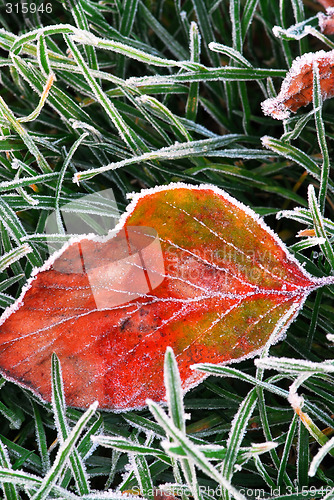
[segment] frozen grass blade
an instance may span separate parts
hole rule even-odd
[[[213,42],[209,44],[210,51],[211,50],[220,53],[221,53],[227,56],[231,59],[238,63],[239,65],[250,68],[252,67],[251,63],[237,50],[231,47],[221,44]]]
[[[86,122],[90,122],[89,117],[78,104],[63,91],[58,89],[54,84],[49,91],[48,103],[56,112],[60,117],[66,121],[72,119],[80,120]],[[28,65],[25,60],[18,56],[12,55],[12,59],[15,67],[22,76],[37,93],[42,93],[45,83],[45,77],[43,77],[42,73],[32,66]],[[49,165],[46,171],[50,171]]]
[[[50,458],[48,450],[46,434],[41,415],[39,408],[35,401],[31,400],[32,405],[34,414],[35,426],[36,439],[41,458],[42,464],[42,470],[44,474],[49,470],[50,466]]]
[[[309,483],[308,473],[310,456],[309,451],[309,434],[305,426],[299,421],[298,432],[298,457],[299,457],[297,473],[298,482],[301,487],[305,486],[307,487]]]
[[[44,88],[38,105],[34,111],[27,116],[18,119],[17,122],[24,123],[35,120],[40,114],[47,99],[50,90],[53,83],[55,79],[55,76],[53,72],[50,72],[49,74]],[[47,171],[45,168],[45,172]]]
[[[261,380],[241,372],[238,370],[228,367],[213,365],[206,363],[202,364],[194,365],[194,369],[195,368],[208,374],[223,377],[229,377],[238,379],[242,382],[246,382],[250,383],[256,387],[265,389],[271,392],[284,398],[287,398],[289,393],[275,384],[276,380],[263,381]],[[255,360],[255,364],[262,370],[264,366],[262,367],[260,360]],[[272,441],[271,437],[268,441]]]
[[[226,444],[227,452],[221,468],[222,474],[228,481],[231,481],[241,444],[244,437],[249,420],[254,410],[256,404],[257,398],[256,388],[253,388],[248,394],[240,406],[233,420],[228,440]],[[229,499],[229,491],[227,490],[225,497]]]
[[[334,47],[334,45],[333,41],[313,27],[309,27],[306,31],[307,36],[308,35],[311,35],[320,40],[323,44],[331,49],[333,49]],[[319,23],[319,19],[318,17],[318,21]]]
[[[73,42],[68,36],[65,40],[77,62],[78,66],[82,69],[82,72],[87,82],[90,86],[96,98],[110,118],[122,138],[130,149],[137,154],[143,151],[147,150],[147,148],[142,140],[129,129],[126,124],[121,115],[113,104],[103,91],[99,84],[97,82],[90,74],[89,69],[79,51]]]
[[[147,460],[144,455],[139,454],[135,454],[132,458],[132,463],[134,470],[135,475],[137,479],[141,495],[145,496],[149,500],[154,500],[154,489],[153,482]]]
[[[189,36],[190,38],[190,60],[196,63],[200,63],[201,43],[201,39],[197,24],[192,21],[190,28]],[[198,107],[199,89],[199,83],[193,83],[189,85],[189,90],[186,107],[186,118],[195,121],[196,119],[197,111]]]
[[[289,142],[298,138],[309,121],[314,115],[314,110],[312,110],[312,111],[300,117],[299,119],[294,125],[292,129],[281,136],[280,140],[289,143]],[[287,124],[289,123],[287,119]]]
[[[5,309],[11,305],[15,302],[15,299],[9,295],[2,293],[0,293],[0,307],[3,309]],[[0,410],[1,412],[1,408]]]
[[[15,248],[9,252],[5,254],[0,257],[0,272],[1,272],[9,267],[15,262],[19,260],[23,257],[29,254],[32,250],[28,244],[25,243]]]
[[[42,500],[52,489],[62,472],[67,463],[67,461],[73,450],[84,428],[96,411],[98,404],[97,402],[92,404],[89,408],[80,418],[75,426],[71,431],[59,449],[55,460],[51,468],[46,475],[37,491],[33,496],[33,500]]]
[[[0,97],[0,112],[10,125],[21,138],[31,153],[35,158],[42,172],[47,173],[51,172],[51,168],[44,157],[39,150],[37,146],[31,136],[23,126],[19,122],[14,115],[2,97]]]
[[[272,369],[286,373],[294,374],[303,373],[329,373],[327,374],[334,373],[334,365],[331,361],[319,363],[309,361],[290,358],[283,358],[266,357],[255,360],[255,364],[260,368],[265,369]]]
[[[172,348],[167,348],[165,356],[164,376],[166,391],[166,397],[169,411],[169,415],[175,425],[181,432],[185,433],[185,420],[183,400],[181,385],[181,381],[175,357]]]
[[[196,13],[197,20],[200,30],[200,32],[204,42],[204,46],[206,49],[209,45],[209,43],[215,41],[215,37],[213,31],[210,17],[207,12],[207,8],[203,0],[192,0],[193,7]],[[212,52],[207,51],[208,56],[213,65],[219,66],[219,60],[216,54],[212,54]]]
[[[210,463],[199,450],[173,423],[163,410],[155,403],[149,400],[148,403],[150,410],[159,424],[165,429],[166,433],[175,443],[175,444],[181,448],[184,456],[185,456],[195,464],[209,476],[224,488],[237,500],[246,500],[244,496],[237,491]],[[164,442],[164,446],[168,451],[172,445],[168,442]]]
[[[254,16],[256,12],[259,1],[260,0],[247,0],[244,6],[243,10],[243,14],[241,20],[241,27],[242,39],[245,40],[248,30],[251,25]]]
[[[266,401],[265,400],[263,388],[259,387],[257,390],[258,402],[259,411],[264,434],[266,441],[273,441],[273,437],[268,416]],[[275,449],[270,451],[271,455],[272,461],[278,471],[280,467],[280,459]],[[284,483],[291,488],[293,488],[293,484],[287,474],[284,474]],[[269,479],[268,477],[269,484],[271,484]]]
[[[319,193],[318,199],[321,213],[323,214],[325,209],[325,202],[327,194],[328,182],[330,171],[330,162],[326,139],[326,134],[322,114],[322,96],[320,82],[319,69],[317,63],[313,63],[313,105],[318,141],[323,160],[321,174]]]
[[[317,238],[323,238],[325,242],[320,245],[327,259],[331,266],[332,270],[334,270],[334,252],[331,244],[328,240],[327,235],[325,231],[323,218],[321,212],[321,210],[316,199],[315,194],[314,188],[311,184],[308,191],[309,203],[310,210],[313,218],[314,227]]]
[[[162,42],[163,46],[168,47],[169,50],[178,61],[186,60],[188,56],[188,47],[184,47],[181,43],[179,43],[175,36],[169,32],[151,11],[142,2],[139,2],[138,7],[138,11],[143,17],[148,27],[153,30],[157,37]]]
[[[230,16],[232,24],[232,38],[233,46],[235,50],[241,53],[242,51],[243,40],[242,39],[242,29],[240,19],[241,15],[240,8],[240,0],[230,0]]]
[[[138,156],[134,156],[130,158],[94,169],[89,169],[84,172],[79,172],[74,175],[73,182],[78,183],[83,180],[91,179],[98,174],[111,170],[115,170],[129,165],[156,160],[171,160],[183,158],[207,156],[216,157],[252,159],[267,158],[267,154],[261,150],[241,148],[237,149],[222,149],[218,150],[219,147],[236,141],[239,137],[231,135],[232,136],[226,136],[210,139],[206,139],[184,143],[176,143],[171,146],[165,147],[155,151],[148,152]]]
[[[71,11],[73,17],[78,28],[85,31],[89,31],[89,24],[83,7],[84,3],[80,0],[68,0],[68,5]],[[88,60],[89,68],[97,70],[98,68],[98,64],[94,46],[89,45],[85,45],[85,50],[86,56]]]
[[[276,153],[281,155],[295,162],[304,168],[312,176],[319,181],[321,180],[322,170],[313,159],[298,148],[280,140],[272,137],[265,136],[261,139],[263,146],[270,149]],[[334,184],[330,181],[327,188],[332,192],[334,192]]]
[[[306,239],[296,243],[295,244],[290,246],[289,249],[295,252],[300,252],[308,248],[309,248],[323,244],[325,241],[323,238],[311,237],[306,238]]]
[[[103,40],[90,33],[80,30],[64,30],[63,33],[65,35],[70,33],[73,34],[73,39],[77,42],[85,45],[89,45],[114,52],[135,60],[151,65],[162,67],[195,67],[190,65],[185,62],[162,58],[135,48],[130,45],[126,45],[122,43],[112,40]]]
[[[151,445],[142,445],[134,441],[128,440],[124,438],[115,437],[100,435],[96,435],[91,438],[93,442],[101,446],[102,446],[133,454],[147,455],[151,455],[161,459],[165,461],[170,465],[170,460],[167,455],[159,449],[155,448]]]
[[[199,364],[193,365],[193,368],[202,371],[211,375],[222,376],[227,376],[233,378],[239,379],[240,381],[245,382],[256,383],[256,379],[253,377],[241,371],[231,367],[225,366],[221,366],[213,364],[208,363]]]
[[[0,439],[0,467],[7,468],[7,469],[12,470],[8,454],[8,452],[5,446]],[[3,486],[4,498],[7,500],[18,500],[19,498],[14,484],[6,483]]]
[[[321,446],[325,445],[328,441],[327,437],[318,427],[312,420],[309,415],[304,412],[302,408],[304,404],[304,399],[297,394],[297,389],[310,377],[310,373],[303,373],[292,383],[289,389],[289,401],[292,407],[296,413],[300,418],[302,423],[306,427],[310,434]],[[329,452],[334,456],[334,451],[333,453],[330,448]]]
[[[300,24],[305,21],[305,15],[303,2],[300,0],[291,0],[291,2],[293,10],[296,23]],[[303,37],[303,38],[300,39],[299,43],[300,53],[304,53],[308,51],[308,43],[307,39]]]
[[[309,470],[309,476],[311,477],[315,476],[316,472],[322,461],[326,456],[334,447],[334,438],[332,438],[326,442],[319,450],[312,460]],[[332,455],[333,457],[333,452]]]
[[[175,130],[175,134],[180,141],[185,141],[183,140],[191,141],[191,136],[190,134],[179,118],[170,111],[167,106],[166,106],[157,99],[150,96],[144,95],[136,99],[145,106],[158,117],[171,125],[172,129]]]
[[[123,9],[121,21],[120,28],[119,30],[122,35],[127,36],[131,33],[132,27],[135,19],[137,7],[138,7],[138,0],[126,0],[126,1],[123,6]]]
[[[280,26],[284,28],[287,24],[286,18],[286,14],[289,7],[286,6],[287,2],[286,0],[279,0],[279,18]],[[290,67],[292,62],[292,56],[290,47],[288,43],[283,39],[282,38],[281,43],[285,59],[288,67]]]
[[[48,50],[45,38],[41,33],[38,38],[37,47],[37,56],[41,70],[44,75],[46,77],[52,73],[51,71],[49,58],[48,54]]]
[[[292,444],[293,439],[294,439],[298,422],[298,418],[297,414],[294,414],[293,418],[290,425],[286,438],[283,452],[281,458],[280,466],[279,468],[277,480],[277,484],[282,486],[284,483],[284,478],[287,473],[286,469],[291,450]]]
[[[232,24],[232,33],[233,49],[241,54],[243,49],[242,25],[241,22],[241,9],[240,0],[230,0],[230,16]],[[249,100],[247,94],[247,89],[245,83],[240,81],[237,85],[240,98],[242,104],[243,112],[243,128],[246,134],[248,132],[250,123],[250,115],[251,113],[249,104]]]
[[[88,132],[85,132],[77,139],[73,145],[68,153],[61,169],[58,176],[56,188],[55,209],[56,214],[56,218],[58,229],[61,234],[65,234],[65,229],[64,229],[61,217],[59,204],[61,195],[62,187],[66,171],[69,165],[72,160],[72,158],[79,146],[85,138],[89,135]]]
[[[42,174],[29,177],[16,178],[11,181],[6,181],[0,182],[0,193],[15,189],[17,189],[25,186],[29,186],[33,184],[43,183],[47,184],[48,181],[57,179],[59,173],[51,173],[47,174]]]
[[[249,68],[225,66],[224,67],[214,68],[205,67],[195,70],[190,70],[184,73],[169,76],[156,76],[152,77],[148,76],[144,77],[132,77],[126,80],[126,83],[130,85],[153,85],[159,83],[168,84],[172,84],[198,82],[208,82],[219,81],[232,82],[261,80],[265,78],[284,77],[287,71],[278,69]],[[188,68],[192,66],[195,63],[184,63],[183,65]]]
[[[164,378],[166,390],[166,396],[168,407],[170,417],[175,427],[185,434],[186,430],[185,423],[185,417],[181,384],[181,380],[175,356],[171,348],[167,348],[165,355],[164,374]],[[193,494],[195,499],[200,499],[201,495],[199,489],[195,486],[198,482],[196,476],[196,472],[192,462],[186,459],[181,459],[181,467],[187,482]],[[176,464],[174,464],[174,470],[176,470]]]
[[[80,432],[75,436],[69,437],[74,433],[74,429],[70,432],[66,416],[66,404],[64,396],[62,377],[60,364],[56,355],[53,355],[52,360],[52,403],[54,410],[55,421],[58,432],[58,438],[61,445],[60,449],[68,446],[66,453],[63,449],[63,458],[59,457],[58,465],[53,464],[53,472],[48,472],[50,479],[45,481],[44,489],[48,492],[48,484],[53,484],[63,471],[64,466],[66,462],[66,457],[69,456],[72,472],[77,484],[78,492],[82,495],[89,493],[89,486],[86,472],[78,452],[74,445],[80,436]],[[93,414],[97,406],[97,402],[90,410],[89,414]],[[72,444],[65,445],[65,442],[70,442],[72,438]],[[88,422],[89,418],[84,425],[82,423],[82,427]],[[45,492],[40,494],[45,494]]]
[[[301,22],[291,26],[287,29],[284,29],[279,26],[275,26],[273,29],[274,34],[278,37],[288,41],[293,40],[300,40],[304,37],[310,34],[310,28],[318,27],[319,23],[319,19],[318,16],[313,16]]]
[[[10,470],[0,467],[0,482],[23,487],[28,490],[32,491],[42,484],[42,480],[35,475],[18,471]],[[57,496],[61,497],[65,500],[78,500],[80,497],[70,492],[63,489],[56,485],[53,485],[53,490]],[[44,500],[47,497],[43,497]]]
[[[5,226],[7,228],[17,245],[20,246],[22,237],[23,238],[27,235],[23,226],[16,214],[12,209],[7,203],[4,198],[0,196],[0,218]],[[37,266],[41,265],[42,262],[40,257],[36,250],[35,250],[26,254],[28,258],[32,265]]]

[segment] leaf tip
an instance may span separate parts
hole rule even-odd
[[[279,99],[275,97],[276,98],[271,98],[267,99],[261,103],[261,107],[263,112],[266,116],[270,116],[275,119],[280,120],[284,120],[290,117],[290,112],[284,103],[282,103]]]
[[[261,138],[261,142],[263,147],[270,148],[271,138],[271,137],[266,135]]]
[[[80,184],[81,177],[80,173],[75,173],[72,179],[72,182],[78,185]]]

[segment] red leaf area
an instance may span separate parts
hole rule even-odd
[[[313,94],[313,66],[315,62],[318,66],[319,70],[321,92],[324,100],[334,96],[334,50],[330,51],[321,51],[313,53],[308,53],[301,56],[294,60],[292,65],[284,80],[280,91],[277,97],[268,99],[262,103],[262,108],[264,113],[278,119],[285,119],[289,117],[290,111],[295,112],[301,107],[305,106],[312,102]]]
[[[334,1],[332,0],[317,0],[317,2],[327,9],[333,7],[334,7]]]
[[[0,323],[0,368],[5,376],[32,390],[46,400],[51,400],[50,359],[54,351],[62,363],[66,402],[72,406],[85,407],[97,399],[101,408],[123,410],[143,407],[147,398],[164,401],[163,363],[166,346],[172,346],[179,365],[183,389],[187,390],[201,381],[205,375],[192,369],[191,365],[201,362],[225,363],[257,354],[272,335],[282,334],[296,315],[309,292],[330,281],[313,278],[290,256],[282,243],[254,212],[215,187],[192,187],[182,184],[173,185],[145,191],[135,197],[120,222],[118,236],[103,242],[84,239],[67,247],[56,259],[52,259],[36,274],[14,307],[5,312]],[[130,261],[126,268],[122,263],[124,240],[129,244],[128,232],[142,236],[140,228],[154,228],[159,236],[163,260],[162,269],[157,266],[157,247],[153,247],[141,264]],[[145,272],[148,282],[154,284],[144,293],[136,282],[138,269]],[[155,237],[152,231],[147,233],[153,242]],[[89,263],[89,274],[83,263]]]

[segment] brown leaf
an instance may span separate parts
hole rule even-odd
[[[291,112],[297,111],[300,107],[305,106],[312,102],[313,94],[313,65],[316,61],[319,69],[320,85],[323,99],[327,99],[334,96],[334,50],[330,51],[321,51],[313,53],[308,53],[294,60],[292,65],[283,82],[279,93],[277,97],[268,99],[262,103],[262,108],[264,113],[280,120],[288,118]]]

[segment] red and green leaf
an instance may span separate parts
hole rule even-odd
[[[99,240],[86,238],[66,246],[55,258],[51,258],[32,278],[16,304],[5,312],[0,322],[0,370],[6,377],[32,390],[47,401],[51,395],[50,370],[51,355],[54,351],[61,360],[67,404],[78,407],[87,407],[93,400],[98,400],[101,408],[125,410],[144,406],[147,398],[164,401],[163,364],[165,351],[168,345],[174,350],[179,366],[183,389],[188,391],[206,376],[190,367],[198,362],[228,363],[258,354],[270,338],[278,340],[295,317],[310,292],[320,286],[334,282],[332,278],[319,279],[310,276],[288,252],[280,240],[255,213],[220,190],[209,186],[194,187],[181,184],[172,185],[144,191],[136,196],[121,219],[116,237]],[[127,257],[123,247],[134,239],[139,238],[133,247],[141,253],[140,263]],[[155,245],[145,254],[141,240],[143,232],[154,242],[159,238],[161,250]],[[145,274],[148,286],[145,292],[138,277],[138,269]],[[89,268],[82,265],[83,256]],[[159,258],[163,258],[163,265],[158,264]]]

